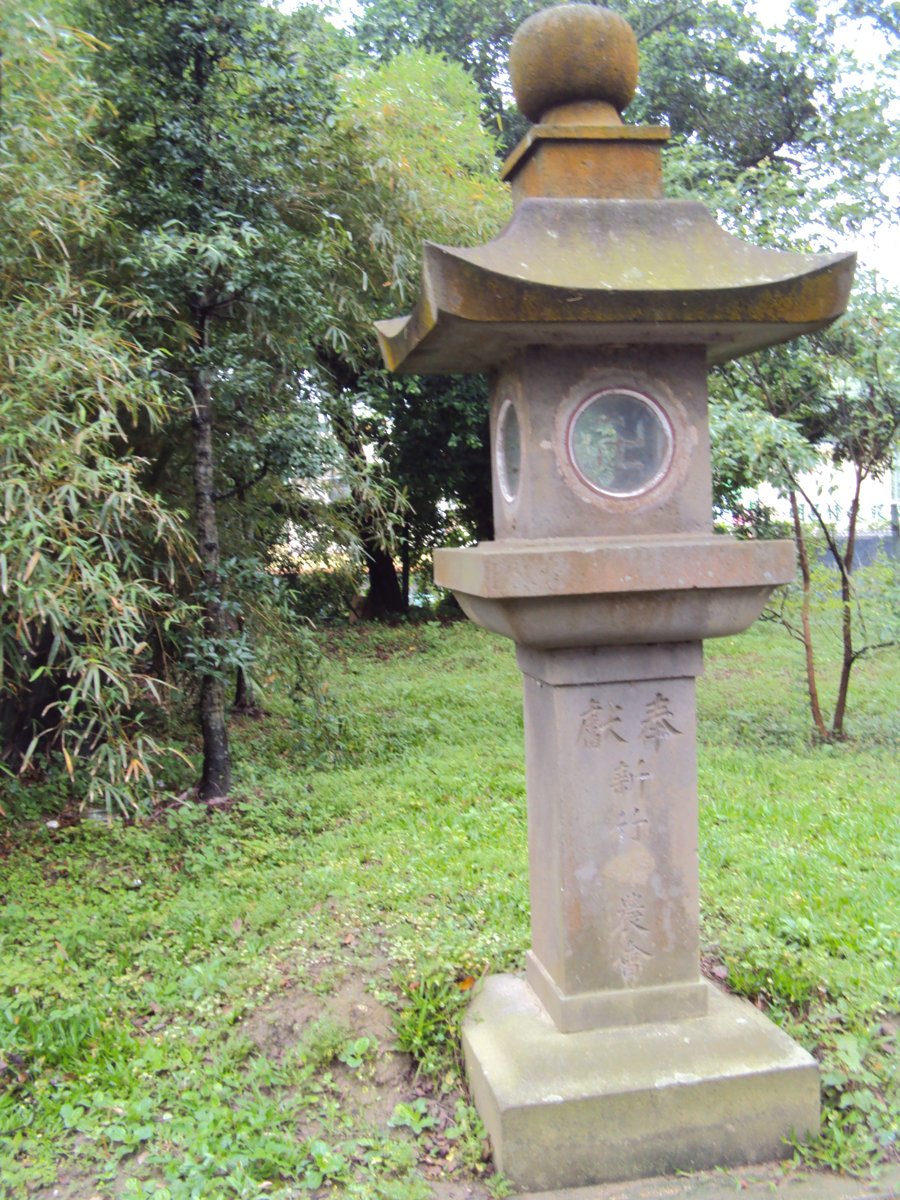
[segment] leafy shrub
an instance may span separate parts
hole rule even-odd
[[[347,562],[332,568],[319,568],[295,572],[281,576],[289,604],[297,615],[318,624],[349,617],[353,600],[362,591],[363,577],[360,569],[355,563]]]

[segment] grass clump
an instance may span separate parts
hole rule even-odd
[[[427,978],[406,984],[403,989],[402,1005],[396,1017],[394,1027],[398,1047],[411,1055],[419,1071],[438,1079],[450,1079],[451,1083],[463,1073],[460,1050],[459,1027],[467,1003],[466,988],[458,982],[439,978]],[[471,984],[471,977],[466,977],[461,984]]]

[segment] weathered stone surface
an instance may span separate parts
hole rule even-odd
[[[837,1175],[828,1170],[798,1167],[785,1169],[780,1163],[773,1162],[749,1167],[721,1168],[678,1176],[658,1176],[642,1180],[591,1185],[583,1188],[523,1193],[519,1200],[737,1200],[772,1200],[775,1196],[798,1200],[900,1200],[900,1166],[879,1167],[874,1178],[868,1180]]]
[[[669,137],[669,131],[662,127],[636,127],[607,123],[609,114],[587,104],[566,106],[553,110],[553,123],[533,127],[506,160],[501,177],[510,184],[514,208],[529,198],[566,199],[576,194],[584,200],[660,200],[663,196],[663,177],[660,150]]]
[[[505,598],[536,596],[700,590],[762,586],[769,587],[789,581],[794,576],[793,543],[787,540],[757,541],[739,540],[725,534],[659,537],[654,535],[586,538],[509,539],[468,547],[439,549],[436,553],[440,584],[486,597]]]
[[[463,1036],[467,1067],[475,1101],[490,1134],[499,1168],[520,1188],[539,1190],[762,1161],[786,1155],[785,1138],[817,1128],[819,1107],[817,1070],[811,1057],[747,1003],[709,989],[708,1013],[703,1016],[626,1028],[560,1033],[523,980],[509,975],[488,979],[466,1017]]]
[[[523,670],[532,925],[531,984],[563,1031],[661,1016],[661,995],[648,996],[644,1005],[634,1003],[635,992],[669,988],[670,1017],[698,1012],[699,966],[697,877],[697,825],[694,678],[702,666],[701,645],[693,642],[672,651],[631,647],[621,655],[612,647],[544,654],[525,649],[519,659]]]
[[[496,538],[563,538],[653,534],[708,534],[712,528],[712,493],[707,404],[707,368],[702,347],[648,347],[639,354],[632,349],[587,350],[571,347],[529,347],[497,373],[492,383],[491,418],[494,515]],[[607,495],[587,481],[572,457],[571,437],[578,413],[592,400],[611,393],[641,397],[656,410],[668,441],[668,463],[650,488],[640,488],[632,495]],[[499,430],[501,415],[513,409],[518,417],[521,446],[517,488],[504,488],[499,477],[504,457]]]
[[[681,538],[671,537],[524,540],[515,539],[435,552],[435,582],[453,589],[467,614],[480,624],[523,645],[550,648],[694,641],[701,638],[731,635],[745,630],[759,615],[773,587],[794,578],[794,544],[786,541],[738,541],[721,534]]]
[[[517,30],[510,47],[509,64],[510,79],[518,108],[530,121],[540,121],[548,109],[573,101],[586,100],[606,101],[620,113],[632,101],[636,89],[638,70],[638,43],[632,28],[621,16],[603,7],[584,4],[566,4],[541,10],[524,21]]]
[[[708,361],[718,362],[812,331],[835,319],[845,308],[855,262],[854,254],[819,255],[795,254],[751,246],[724,232],[703,205],[690,201],[651,200],[527,199],[519,206],[506,230],[485,246],[468,249],[425,244],[421,297],[412,315],[376,324],[384,358],[391,369],[403,372],[443,373],[484,371],[507,359],[519,346],[543,344],[689,344],[706,346]]]

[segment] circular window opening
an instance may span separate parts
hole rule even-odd
[[[608,390],[588,398],[575,411],[568,425],[568,455],[577,475],[590,489],[607,496],[625,498],[643,494],[659,483],[668,471],[674,451],[674,437],[668,417],[656,402],[638,393],[624,390]]]
[[[521,473],[521,437],[519,421],[513,401],[506,399],[501,407],[497,427],[497,469],[499,486],[504,499],[509,503],[514,502],[518,493]]]

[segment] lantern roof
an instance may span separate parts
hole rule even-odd
[[[544,10],[524,22],[513,41],[509,67],[519,109],[538,122],[507,160],[503,176],[511,184],[515,209],[507,228],[486,245],[468,249],[425,242],[420,296],[412,314],[376,323],[387,367],[405,373],[466,373],[488,371],[525,345],[704,345],[713,364],[822,328],[845,311],[855,264],[855,254],[801,254],[754,246],[725,232],[701,203],[664,198],[660,155],[668,130],[624,125],[619,114],[632,97],[637,75],[637,48],[633,33],[622,17],[598,6],[574,3]]]

